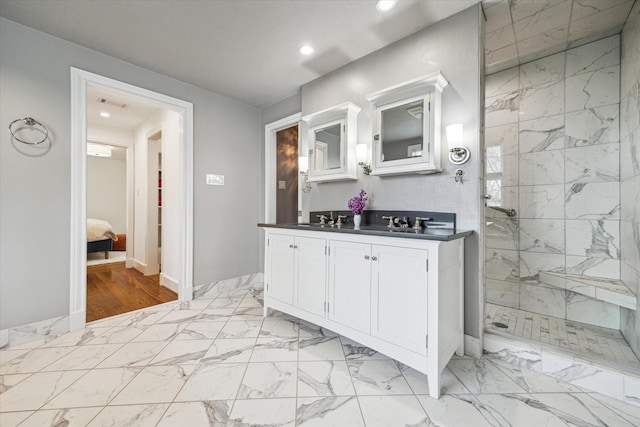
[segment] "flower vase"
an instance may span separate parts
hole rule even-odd
[[[354,221],[354,226],[355,228],[359,228],[361,224],[361,216],[360,214],[356,214],[353,219]]]

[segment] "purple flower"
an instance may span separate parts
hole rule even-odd
[[[349,200],[347,205],[354,215],[361,215],[366,205],[366,201],[369,199],[366,197],[366,193],[363,188],[358,195],[350,199]]]

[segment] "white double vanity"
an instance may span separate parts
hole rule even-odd
[[[350,221],[341,222],[342,218],[353,217],[353,212],[313,212],[310,217],[332,218],[330,224],[258,224],[265,229],[265,316],[275,309],[327,328],[399,361],[428,375],[430,396],[439,398],[441,373],[455,352],[463,356],[463,320],[464,238],[471,232],[456,232],[454,213],[363,211],[363,227],[354,227]],[[309,169],[302,172],[309,192],[310,183],[327,183],[359,179],[359,165],[365,175],[389,176],[412,174],[432,174],[441,172],[441,93],[448,84],[443,75],[438,72],[366,95],[372,120],[371,144],[357,144],[358,115],[362,108],[349,101],[302,117],[300,151],[306,158]]]
[[[464,237],[471,233],[452,230],[417,230],[374,226],[357,229],[352,226],[333,227],[314,224],[292,224],[288,225],[260,224],[265,230],[265,289],[264,304],[265,316],[275,309],[331,330],[384,354],[428,375],[430,396],[439,398],[441,373],[454,353],[463,355],[463,323]]]

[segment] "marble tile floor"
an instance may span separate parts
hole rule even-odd
[[[496,333],[510,335],[572,351],[585,356],[640,371],[640,362],[630,348],[620,331],[557,318],[492,304],[486,304],[485,313],[485,329]],[[508,326],[505,328],[496,326],[496,323]]]
[[[246,290],[226,292],[213,299],[171,303],[91,323],[83,330],[0,351],[0,426],[174,426],[185,427],[212,426],[422,426],[640,426],[640,408],[607,397],[498,360],[454,357],[443,373],[443,396],[437,401],[428,396],[427,377],[372,350],[322,328],[281,314],[263,320],[260,296]]]

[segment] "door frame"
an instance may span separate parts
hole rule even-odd
[[[264,219],[265,223],[276,223],[276,194],[277,184],[276,180],[277,164],[277,132],[298,124],[298,143],[299,153],[302,153],[300,144],[301,126],[301,120],[302,116],[301,112],[286,117],[277,121],[265,125],[265,212]],[[298,212],[302,210],[301,184],[298,184]],[[298,217],[300,222],[300,215]]]
[[[182,129],[180,142],[181,146],[179,163],[182,171],[179,177],[183,191],[181,203],[183,220],[178,225],[178,231],[182,238],[180,248],[182,271],[179,278],[178,293],[178,300],[191,300],[193,296],[193,177],[192,173],[193,167],[193,104],[188,102],[70,66],[71,86],[71,165],[70,248],[70,287],[69,326],[71,331],[84,328],[86,324],[86,258],[87,254],[86,237],[86,146],[87,136],[86,89],[89,84],[143,98],[151,102],[159,104],[163,108],[177,112],[181,117]]]

